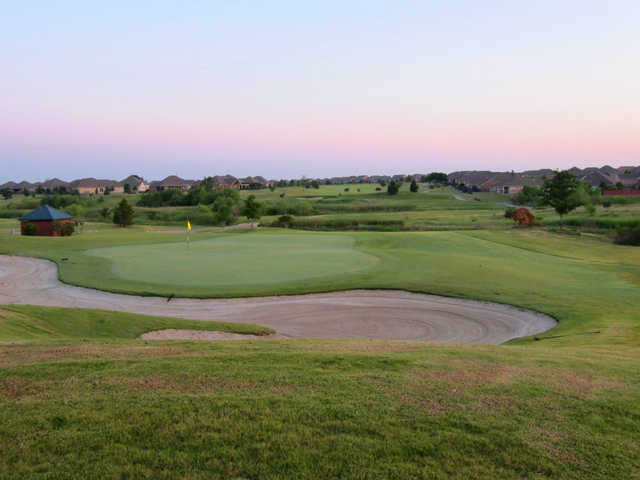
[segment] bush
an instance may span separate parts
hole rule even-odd
[[[272,222],[271,226],[278,227],[282,227],[287,228],[291,227],[291,225],[293,221],[293,217],[289,215],[281,215],[276,221]]]
[[[621,245],[625,245],[640,246],[640,227],[633,228],[625,229],[618,230],[617,235],[616,233],[615,243]]]
[[[23,229],[22,234],[26,236],[33,236],[37,234],[37,227],[33,224],[29,223],[25,225],[24,225]]]
[[[134,211],[125,198],[123,198],[118,205],[114,210],[113,217],[113,223],[120,226],[124,228],[125,227],[129,226],[133,223]]]
[[[512,219],[514,215],[516,209],[513,207],[507,207],[505,211],[504,216],[506,218]]]
[[[393,180],[389,182],[387,189],[387,193],[390,195],[395,195],[399,192],[400,186],[398,183]]]
[[[75,230],[75,225],[71,222],[65,222],[55,221],[53,225],[53,230],[60,236],[71,236]]]
[[[610,208],[612,204],[611,201],[607,200],[606,200],[602,202],[602,206],[605,208]]]

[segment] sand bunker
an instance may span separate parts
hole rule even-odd
[[[223,321],[258,324],[274,329],[281,338],[369,338],[425,341],[449,343],[472,343],[499,344],[514,338],[541,333],[557,325],[555,320],[543,314],[498,304],[397,291],[375,291],[359,290],[321,294],[230,299],[174,299],[169,302],[164,298],[114,294],[106,292],[63,284],[58,280],[57,267],[53,262],[31,258],[0,255],[0,304],[24,304],[112,310],[141,314],[215,321]]]
[[[246,334],[239,334],[226,332],[198,330],[176,329],[164,329],[145,333],[139,337],[143,339],[156,340],[216,340],[228,340],[269,339],[280,338],[276,335],[271,335],[261,336]]]

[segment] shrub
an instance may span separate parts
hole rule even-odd
[[[512,219],[516,209],[513,207],[507,207],[505,211],[504,216],[506,218]]]
[[[393,180],[389,182],[387,189],[387,193],[390,195],[396,195],[399,191],[400,187],[398,183]]]
[[[602,206],[605,208],[610,208],[612,204],[612,202],[608,200],[606,200],[602,202]]]
[[[29,223],[25,225],[24,225],[23,229],[22,234],[26,236],[33,236],[37,234],[37,227],[33,224]]]
[[[75,230],[75,225],[71,222],[65,222],[55,221],[53,226],[54,231],[60,236],[71,236]]]
[[[271,226],[278,227],[282,227],[287,228],[291,227],[291,225],[293,221],[293,217],[289,215],[281,215],[276,221],[272,222]]]
[[[621,245],[625,245],[640,246],[640,227],[631,228],[618,230],[617,235],[616,233],[615,243]]]
[[[123,198],[118,205],[114,210],[113,216],[113,220],[114,224],[118,225],[124,228],[125,227],[129,226],[133,223],[134,211],[125,198]]]

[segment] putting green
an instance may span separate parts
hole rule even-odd
[[[192,241],[188,247],[186,243],[167,243],[90,249],[85,254],[109,260],[114,276],[130,281],[160,284],[196,286],[234,286],[239,285],[287,283],[311,278],[326,277],[361,271],[376,265],[377,258],[355,249],[355,239],[347,235],[264,235],[240,234],[223,236],[201,241]]]

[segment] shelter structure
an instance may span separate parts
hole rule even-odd
[[[48,205],[44,205],[30,213],[20,218],[21,224],[21,232],[25,235],[25,228],[32,228],[26,225],[32,225],[35,227],[34,234],[40,236],[59,236],[59,226],[74,222],[73,217],[65,212],[56,209]]]

